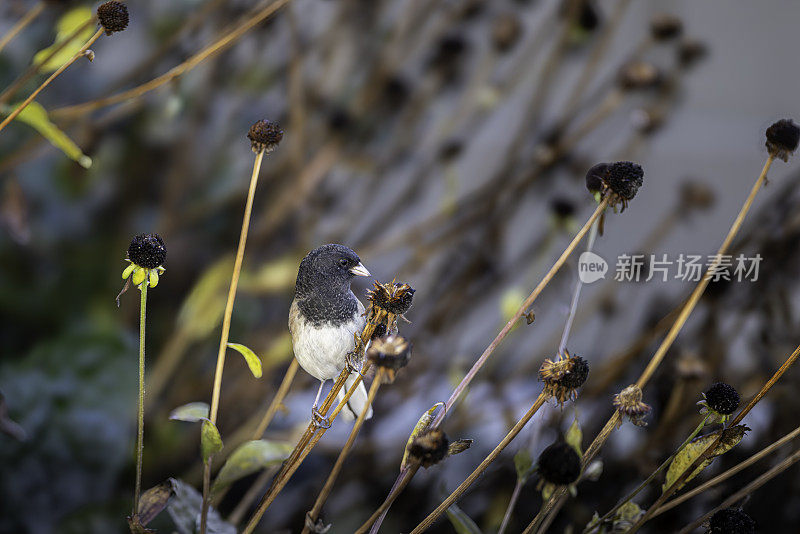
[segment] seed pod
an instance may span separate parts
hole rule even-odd
[[[124,3],[117,1],[109,1],[99,6],[96,13],[100,24],[105,31],[106,35],[108,35],[125,30],[129,22],[129,15],[127,7]]]
[[[726,415],[731,415],[738,408],[740,401],[740,397],[735,388],[725,383],[719,382],[712,385],[704,394],[708,407],[719,414]]]
[[[268,120],[259,120],[252,125],[249,130],[247,136],[250,141],[253,152],[258,153],[262,151],[268,153],[275,149],[281,141],[283,137],[283,132],[277,124]]]
[[[539,378],[544,384],[543,392],[547,398],[554,398],[558,405],[562,405],[569,400],[574,400],[577,395],[577,389],[582,386],[588,377],[589,369],[588,362],[579,356],[572,356],[566,351],[566,357],[545,360],[539,371]]]
[[[410,285],[403,283],[398,283],[394,282],[383,284],[375,282],[373,287],[368,293],[367,297],[375,307],[383,309],[392,314],[397,315],[401,315],[405,313],[410,309],[415,291]]]
[[[407,365],[410,360],[412,344],[400,335],[390,335],[379,338],[373,340],[370,347],[367,351],[366,356],[374,365],[384,368],[389,382],[393,382],[397,371]]]
[[[650,413],[651,407],[642,401],[642,389],[638,386],[634,384],[627,387],[614,396],[613,404],[621,415],[628,417],[634,425],[643,427],[648,425],[644,420],[645,416]]]
[[[139,234],[133,238],[128,248],[127,255],[129,260],[134,264],[147,269],[155,269],[164,264],[166,257],[166,248],[163,239],[157,234]]]
[[[578,454],[573,447],[562,441],[560,441],[551,445],[544,450],[539,457],[538,462],[538,471],[541,478],[550,483],[556,485],[567,485],[576,481],[580,475],[581,469],[581,460]]]
[[[410,457],[417,460],[423,467],[427,468],[439,462],[444,459],[448,452],[449,443],[447,435],[439,428],[426,430],[413,440],[409,449]]]
[[[770,126],[766,131],[766,146],[771,156],[787,161],[789,156],[796,150],[800,141],[800,128],[790,119],[781,119]]]

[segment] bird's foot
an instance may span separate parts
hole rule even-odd
[[[331,426],[331,421],[320,412],[315,405],[312,409],[312,424],[316,427],[328,430]]]
[[[345,358],[345,362],[348,369],[351,373],[356,373],[363,377],[361,370],[363,366],[363,359],[359,358],[359,353],[355,351],[347,353]]]

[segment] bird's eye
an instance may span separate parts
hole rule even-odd
[[[343,258],[339,260],[339,264],[344,267],[346,267],[348,264],[348,260],[344,258]]]

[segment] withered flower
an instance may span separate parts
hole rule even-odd
[[[415,290],[409,285],[405,283],[399,283],[393,282],[382,284],[375,282],[372,289],[368,292],[367,297],[373,307],[380,308],[391,314],[400,316],[407,312],[411,306]]]
[[[788,157],[797,149],[800,142],[800,128],[790,119],[781,119],[770,126],[766,131],[766,146],[770,155],[783,160],[784,162],[788,161]]]
[[[387,378],[389,382],[393,382],[397,371],[407,365],[410,360],[412,344],[400,335],[390,335],[382,337],[373,340],[365,356],[375,365],[384,369]]]
[[[571,484],[577,480],[581,472],[581,458],[572,446],[563,441],[559,441],[547,447],[540,455],[538,461],[538,470],[540,477],[549,483],[558,486]]]
[[[572,356],[565,350],[566,357],[559,357],[554,360],[546,359],[539,371],[539,378],[544,384],[544,393],[547,398],[554,398],[558,405],[562,405],[569,400],[574,400],[577,396],[577,389],[582,386],[588,377],[589,369],[588,362],[579,356]]]
[[[250,141],[253,152],[258,153],[262,151],[268,153],[275,149],[282,140],[284,133],[282,129],[275,123],[268,120],[259,120],[252,125],[249,130],[247,136]]]
[[[619,393],[614,396],[613,404],[621,415],[627,417],[634,425],[643,427],[648,425],[644,420],[645,416],[650,413],[651,407],[642,401],[642,392],[639,386],[634,384],[625,388]]]
[[[125,30],[129,23],[129,15],[127,7],[124,3],[117,1],[110,1],[100,5],[96,11],[99,23],[107,35]]]
[[[620,161],[613,163],[600,163],[595,165],[588,170],[586,176],[586,185],[590,192],[600,194],[602,198],[609,197],[611,206],[621,205],[623,212],[629,201],[634,198],[643,183],[644,172],[641,166],[629,161]]]

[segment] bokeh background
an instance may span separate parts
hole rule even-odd
[[[577,403],[561,409],[547,405],[459,504],[484,532],[496,532],[515,484],[513,454],[525,447],[535,457],[577,418],[587,446],[611,412],[611,396],[638,376],[663,335],[665,318],[692,290],[687,281],[616,283],[613,263],[619,254],[713,254],[765,161],[764,129],[777,118],[799,116],[796,29],[800,6],[791,0],[757,2],[485,0],[292,0],[226,47],[153,91],[90,111],[68,107],[117,93],[164,74],[270,4],[254,0],[130,1],[131,26],[94,44],[95,60],[75,63],[37,99],[94,162],[85,170],[24,125],[14,122],[0,134],[0,385],[9,422],[0,436],[0,532],[123,532],[133,489],[138,311],[135,291],[116,304],[128,241],[139,232],[158,232],[168,245],[167,271],[149,297],[144,487],[175,477],[200,487],[198,427],[168,420],[171,409],[189,402],[210,400],[220,322],[253,158],[245,133],[253,122],[266,117],[283,125],[285,139],[263,164],[231,335],[263,356],[265,372],[257,381],[234,352],[226,361],[219,426],[227,444],[253,427],[274,395],[292,356],[286,321],[297,265],[307,251],[328,241],[351,245],[378,281],[403,280],[416,288],[415,303],[400,331],[415,343],[411,364],[380,395],[322,515],[336,533],[353,532],[382,501],[397,474],[406,438],[424,410],[444,399],[559,254],[595,206],[582,178],[594,162],[631,159],[645,167],[645,184],[624,214],[609,214],[594,250],[613,264],[607,279],[584,287],[568,349],[591,361],[592,373]],[[763,256],[758,282],[712,284],[644,395],[654,409],[647,429],[624,425],[602,450],[603,477],[581,483],[550,529],[582,528],[595,511],[605,512],[674,450],[699,420],[695,403],[711,382],[724,380],[751,397],[798,343],[798,212],[800,168],[777,161],[733,249]],[[444,426],[450,438],[473,438],[473,448],[419,474],[393,507],[381,532],[409,531],[482,460],[538,395],[537,369],[557,348],[577,274],[574,257],[536,302],[534,324],[518,327],[486,366]],[[262,520],[261,532],[298,532],[350,428],[338,420]],[[752,430],[738,447],[715,462],[699,479],[734,465],[798,426],[798,372],[792,369],[745,421]],[[800,520],[800,470],[795,466],[761,488],[743,505],[764,532],[789,532]],[[0,87],[9,85],[54,38],[54,24],[66,10],[86,2],[51,2],[37,19],[0,53]],[[703,514],[786,455],[791,445],[646,526],[648,532],[672,532]],[[317,382],[301,370],[265,437],[291,443],[307,423]],[[508,532],[522,531],[541,505],[535,477],[524,487]],[[653,40],[650,22],[661,12],[681,18],[682,36]],[[0,7],[0,35],[6,32],[35,2],[7,0]],[[229,517],[257,475],[234,485],[219,507]],[[637,500],[645,507],[658,496],[656,484]],[[165,513],[152,524],[165,532],[174,528]],[[12,103],[32,91],[41,76],[28,82]],[[454,532],[445,518],[431,532]],[[353,289],[361,297],[368,284],[359,279]]]

